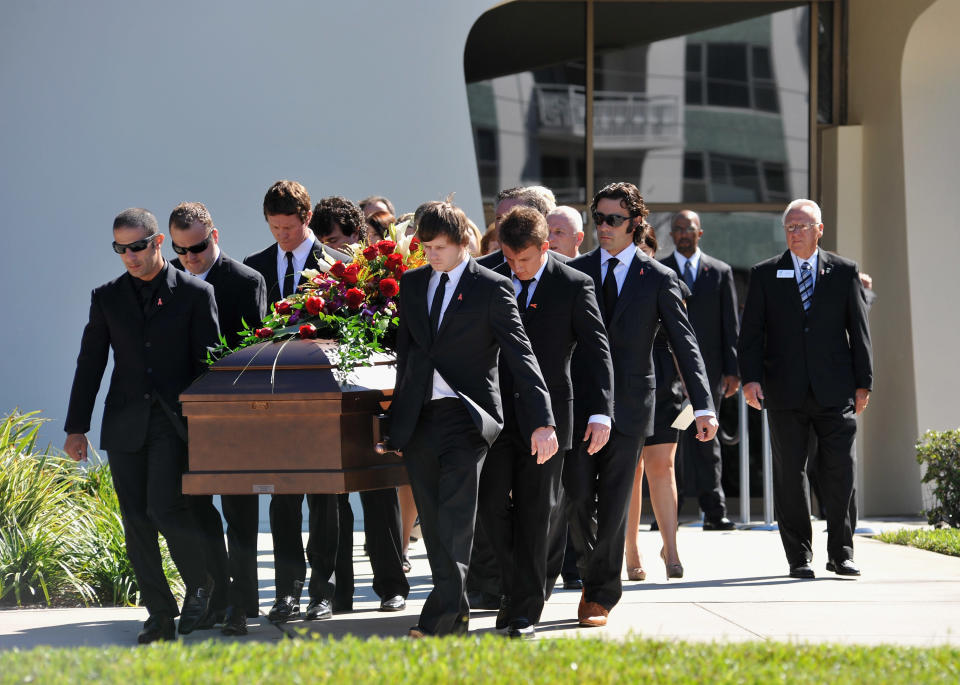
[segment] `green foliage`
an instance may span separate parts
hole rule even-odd
[[[804,645],[788,643],[706,644],[630,639],[623,641],[566,638],[522,643],[489,636],[410,641],[403,639],[284,640],[279,643],[219,642],[154,644],[147,648],[112,648],[36,649],[24,654],[16,651],[0,653],[0,673],[11,682],[91,682],[127,685],[132,682],[225,683],[285,682],[298,683],[485,683],[681,683],[820,683],[840,681],[858,683],[956,683],[960,678],[960,649],[945,647],[928,649],[887,646],[873,647]]]
[[[36,449],[36,437],[44,420],[34,412],[24,414],[14,411],[0,422],[0,604],[77,604],[135,605],[138,598],[138,589],[125,549],[122,522],[108,466],[78,464],[49,447],[41,451]],[[175,591],[182,594],[182,585],[166,549],[162,547],[165,571]]]
[[[874,538],[884,542],[910,546],[947,555],[960,556],[960,528],[942,528],[933,530],[904,529],[896,531],[890,531],[879,534]]]
[[[917,443],[917,461],[926,467],[922,483],[934,483],[933,492],[937,503],[925,513],[931,525],[945,524],[960,529],[960,429],[942,432],[927,431],[921,441]]]

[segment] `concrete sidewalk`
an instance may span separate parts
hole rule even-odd
[[[575,621],[580,592],[558,590],[547,604],[537,632],[541,640],[559,636],[622,638],[631,634],[655,639],[701,641],[785,640],[789,641],[929,646],[960,643],[960,559],[857,537],[856,560],[865,575],[851,580],[824,571],[826,539],[823,521],[814,521],[815,580],[790,580],[777,531],[747,528],[728,533],[704,532],[697,526],[685,525],[679,531],[679,550],[686,573],[682,580],[667,581],[659,554],[661,543],[658,532],[640,534],[648,580],[641,582],[624,581],[624,598],[611,614],[609,626],[599,629],[579,629]],[[402,637],[415,622],[431,586],[429,568],[422,543],[411,546],[411,592],[405,612],[379,613],[379,601],[372,591],[369,561],[362,555],[362,533],[355,534],[356,593],[353,612],[318,622],[297,621],[275,628],[262,617],[251,622],[249,635],[243,638],[225,638],[216,630],[198,631],[182,639],[185,643],[205,640],[278,641],[299,630],[321,635]],[[29,648],[40,645],[73,646],[133,645],[146,613],[142,608],[0,610],[0,649]],[[270,535],[261,534],[259,563],[262,613],[267,613],[274,596]],[[470,631],[484,633],[494,631],[495,611],[472,612]],[[860,524],[878,531],[918,526],[919,521],[865,521]]]

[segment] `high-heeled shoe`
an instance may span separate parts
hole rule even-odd
[[[666,575],[667,579],[674,578],[683,578],[684,570],[682,564],[678,562],[674,563],[668,563],[665,557],[664,550],[661,549],[660,555],[665,565]]]
[[[628,553],[627,572],[628,580],[635,581],[643,581],[646,577],[646,573],[642,566],[642,561],[638,552],[635,559],[630,557]]]

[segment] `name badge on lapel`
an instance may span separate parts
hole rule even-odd
[[[778,269],[776,276],[779,279],[794,278],[794,270],[790,269]]]

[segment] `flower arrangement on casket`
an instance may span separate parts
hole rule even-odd
[[[387,238],[370,245],[355,245],[353,261],[348,264],[331,259],[325,251],[318,269],[303,270],[304,281],[295,293],[272,304],[260,327],[252,328],[244,321],[246,328],[240,332],[241,340],[235,348],[229,348],[221,339],[221,345],[212,351],[208,359],[211,363],[239,349],[269,340],[284,341],[295,339],[329,338],[338,342],[336,367],[343,371],[367,364],[371,355],[392,348],[398,320],[397,309],[401,276],[408,269],[424,265],[427,261],[418,238],[404,234],[408,221],[395,226],[391,224]]]

